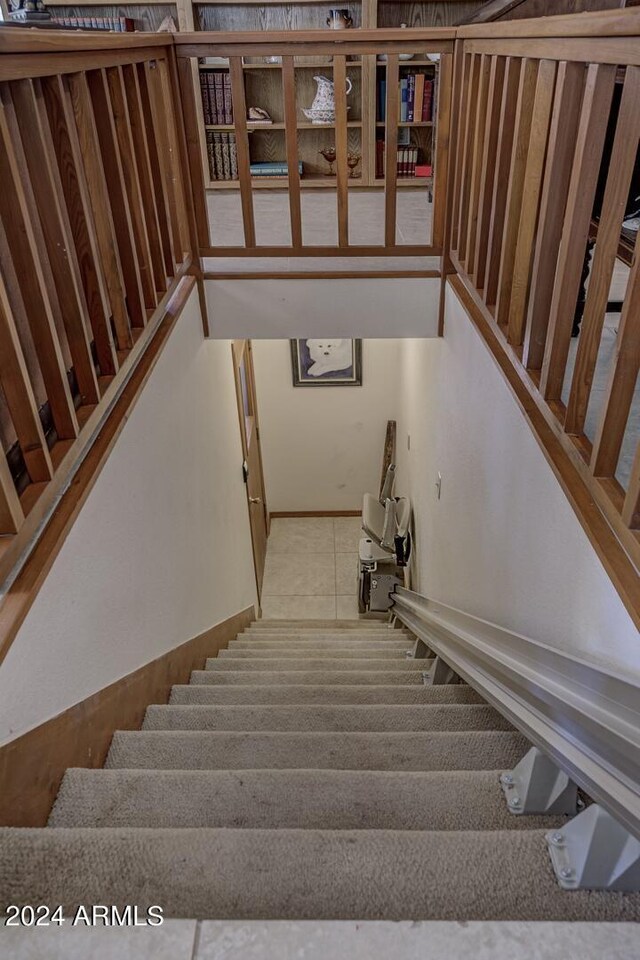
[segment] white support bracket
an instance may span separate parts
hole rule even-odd
[[[500,780],[509,812],[515,815],[538,814],[576,814],[578,805],[577,786],[565,773],[556,766],[550,758],[536,747],[532,747],[523,758],[513,769],[502,774]]]
[[[586,809],[561,829],[545,834],[554,871],[561,887],[568,890],[582,889],[633,892],[640,891],[640,841],[631,834],[606,811],[595,803]]]
[[[440,656],[436,656],[433,666],[430,672],[431,682],[433,685],[452,684],[458,684],[462,682],[460,677]]]

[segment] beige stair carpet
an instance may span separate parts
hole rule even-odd
[[[499,781],[500,771],[513,767],[528,749],[528,741],[467,685],[430,685],[431,659],[414,660],[415,638],[380,621],[257,622],[237,637],[226,650],[172,690],[169,703],[149,706],[141,730],[116,732],[103,770],[68,770],[46,829],[0,829],[0,897],[4,902],[62,904],[67,913],[80,904],[162,904],[166,916],[208,919],[640,920],[640,895],[561,891],[551,869],[543,833],[562,824],[565,818],[512,816],[506,808]]]

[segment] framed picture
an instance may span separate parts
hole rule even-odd
[[[346,339],[326,337],[315,339],[291,339],[291,346],[293,381],[293,386],[362,386],[362,339]]]

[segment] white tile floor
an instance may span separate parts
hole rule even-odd
[[[310,518],[277,518],[272,521],[267,553],[262,599],[262,612],[265,619],[358,619],[357,590],[358,543],[361,535],[361,522],[359,517],[314,517]]]

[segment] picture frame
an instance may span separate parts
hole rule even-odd
[[[291,350],[293,387],[352,386],[362,386],[362,339],[327,338],[294,339],[290,341]]]

